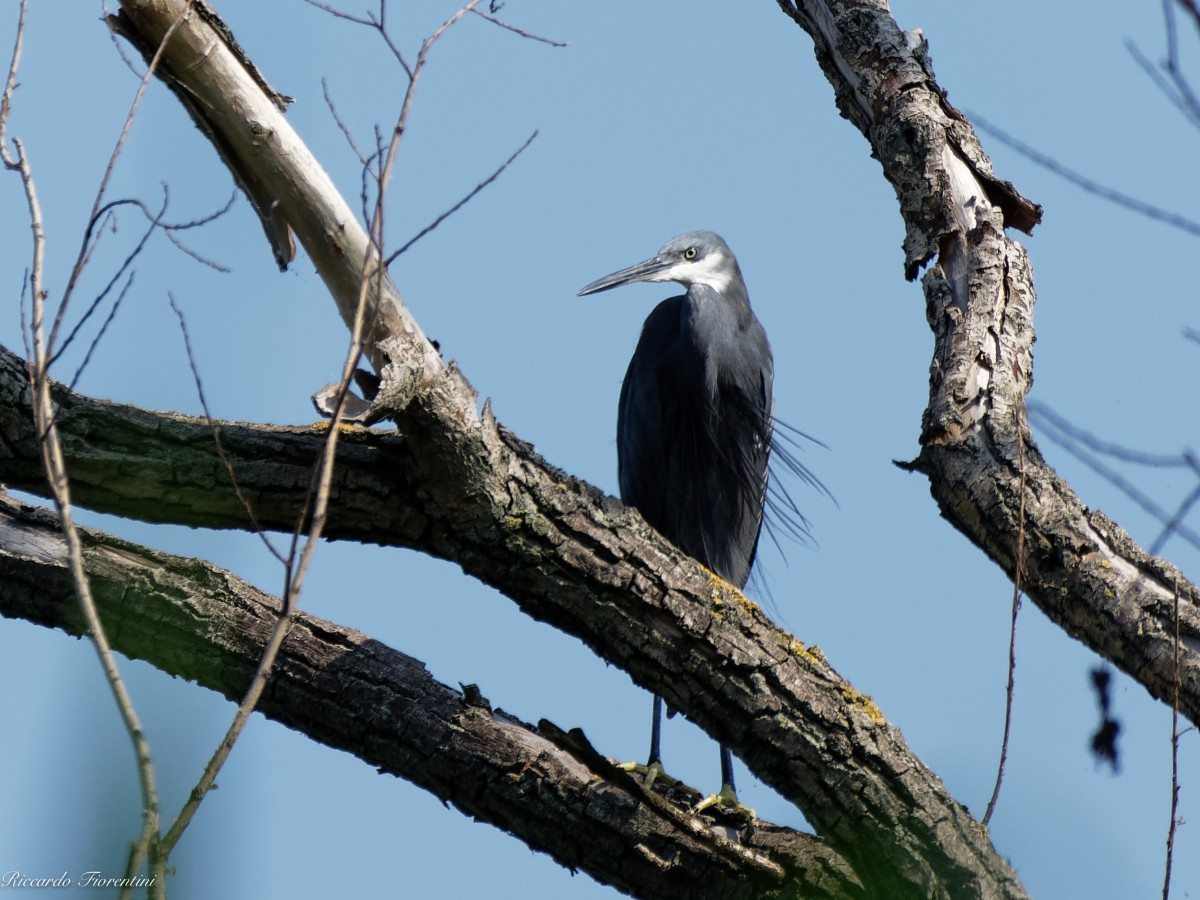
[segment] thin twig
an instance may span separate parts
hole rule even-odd
[[[1164,15],[1166,27],[1168,31],[1168,57],[1164,67],[1170,76],[1175,89],[1185,106],[1185,113],[1196,124],[1200,124],[1200,103],[1182,71],[1175,21],[1171,0],[1164,0]],[[1193,0],[1179,0],[1179,5],[1185,8],[1195,17],[1198,11]]]
[[[50,351],[55,348],[58,334],[74,291],[82,275],[86,261],[90,254],[89,245],[90,224],[97,221],[104,205],[104,197],[113,172],[149,83],[153,77],[166,46],[173,34],[191,14],[190,4],[184,11],[166,30],[160,45],[151,59],[139,85],[120,134],[106,165],[88,218],[89,228],[85,233],[80,252],[70,272],[48,344]]]
[[[82,361],[76,369],[75,373],[67,387],[68,391],[75,390],[94,353],[115,317],[134,281],[135,272],[130,272],[123,287],[118,294],[108,314],[105,318],[93,339],[90,343]]]
[[[0,150],[6,168],[12,169],[17,168],[8,148],[7,125],[11,110],[12,98],[17,86],[17,76],[23,51],[23,45],[27,8],[27,0],[22,0],[19,10],[17,29],[3,93],[0,96]]]
[[[359,148],[349,127],[341,118],[330,94],[327,80],[323,77],[321,81],[324,97],[327,107],[350,147],[355,154],[364,170],[369,167],[369,161]],[[313,0],[306,0],[307,3]]]
[[[1043,426],[1049,426],[1048,437],[1116,487],[1131,500],[1164,526],[1171,526],[1171,533],[1200,550],[1200,535],[1177,520],[1177,514],[1171,514],[1119,473],[1096,458],[1090,450],[1130,463],[1155,467],[1188,468],[1200,477],[1200,462],[1190,450],[1174,456],[1141,453],[1100,441],[1088,433],[1075,427],[1042,405],[1031,402],[1028,408],[1032,417],[1040,419]]]
[[[167,237],[177,248],[197,261],[221,272],[229,272],[228,268],[205,258],[185,245],[175,236],[174,232],[204,226],[226,214],[232,206],[237,194],[231,195],[230,200],[219,210],[188,222],[170,223],[163,220],[169,201],[169,191],[164,184],[163,204],[159,213],[153,214],[143,201],[132,199],[124,199],[111,202],[102,207],[97,218],[88,223],[89,232],[94,229],[98,235],[101,229],[96,227],[109,219],[117,207],[127,205],[136,206],[151,224],[103,289],[96,296],[51,357],[51,364],[57,362],[67,351],[78,334],[113,288],[141,253],[156,229],[161,229]],[[102,329],[101,334],[113,317],[119,304],[119,299],[111,311]],[[98,240],[92,241],[89,236],[87,241],[89,248],[85,261],[90,255]],[[82,372],[82,364],[70,384],[72,390]],[[94,348],[95,340],[88,352],[89,358]]]
[[[559,46],[566,45],[525,32],[475,8],[479,0],[468,3],[446,21],[423,45],[412,68],[406,64],[387,31],[386,22],[386,3],[381,0],[378,16],[370,14],[366,17],[352,15],[315,0],[304,0],[309,4],[341,19],[369,27],[379,32],[403,66],[410,81],[399,119],[386,155],[381,152],[381,135],[376,135],[377,151],[369,157],[362,152],[345,122],[340,118],[326,83],[322,82],[325,100],[333,118],[362,165],[362,182],[361,198],[364,208],[364,218],[379,221],[376,215],[368,216],[366,212],[368,197],[368,178],[372,177],[381,190],[377,194],[377,208],[384,184],[390,175],[400,137],[406,127],[411,101],[419,75],[425,64],[428,50],[444,31],[467,12],[472,12],[521,36]],[[383,266],[388,266],[420,239],[428,234],[493,182],[532,142],[538,135],[537,130],[495,171],[449,209],[441,214],[386,259]],[[378,172],[371,169],[372,162],[383,157]]]
[[[471,11],[476,15],[500,27],[516,34],[524,38],[544,43],[554,47],[568,47],[568,43],[551,39],[531,33],[520,28],[512,25],[492,15],[483,12],[477,9]]]
[[[1200,236],[1200,223],[1177,214],[1149,204],[1116,190],[1103,185],[1067,167],[1048,156],[1036,150],[988,122],[977,114],[971,112],[970,117],[976,128],[985,132],[1047,170],[1071,182],[1086,191],[1153,220],[1162,222],[1190,234]]]
[[[134,261],[141,253],[156,228],[151,218],[151,224],[134,247],[128,254],[103,288],[94,298],[78,321],[58,347],[53,352],[50,359],[50,365],[55,364],[69,348],[80,331],[122,278],[130,269]],[[105,218],[114,207],[128,203],[138,204],[139,201],[126,200],[113,202],[101,210],[100,216]],[[89,236],[85,239],[90,247],[95,247]],[[90,248],[85,256],[90,257]],[[78,378],[78,374],[72,383]]]
[[[1200,106],[1194,92],[1179,68],[1177,62],[1169,56],[1176,51],[1169,51],[1168,60],[1158,66],[1147,58],[1132,40],[1126,40],[1126,49],[1137,64],[1174,107],[1194,125],[1200,124]],[[1168,15],[1167,31],[1169,44],[1174,40],[1172,20]]]
[[[1200,8],[1194,0],[1177,0],[1178,4],[1192,17],[1195,25],[1200,29]]]
[[[239,502],[246,513],[255,533],[259,536],[269,553],[282,563],[286,563],[284,556],[274,545],[266,531],[258,521],[251,503],[242,492],[235,470],[225,451],[221,441],[220,430],[209,408],[193,350],[184,314],[177,304],[172,294],[168,293],[169,305],[177,316],[184,343],[186,356],[193,376],[194,383],[204,416],[209,427],[218,456]]]
[[[1049,407],[1037,401],[1030,401],[1029,411],[1035,417],[1053,426],[1057,431],[1097,452],[1120,461],[1150,468],[1189,468],[1200,475],[1200,466],[1193,455],[1186,451],[1180,454],[1170,454],[1152,453],[1131,449],[1121,444],[1103,440],[1090,432],[1076,426]]]
[[[1198,483],[1179,505],[1169,520],[1165,523],[1153,542],[1149,546],[1147,552],[1151,555],[1159,555],[1169,538],[1178,532],[1184,520],[1194,507],[1200,500],[1200,483]]]
[[[339,10],[331,6],[316,0],[304,0],[310,5],[338,18],[371,28],[379,33],[410,80],[414,77],[414,71],[405,60],[402,53],[392,39],[387,29],[386,20],[386,0],[380,0],[378,16],[370,13],[365,17],[356,16]]]
[[[1171,728],[1171,788],[1170,817],[1167,841],[1164,881],[1162,896],[1163,900],[1169,900],[1175,838],[1178,822],[1178,804],[1180,790],[1178,776],[1178,757],[1180,733],[1178,725],[1179,719],[1180,688],[1179,683],[1180,659],[1180,632],[1178,579],[1174,585],[1173,608],[1174,630],[1173,661],[1173,694]]]
[[[476,186],[466,195],[450,208],[439,215],[433,221],[386,258],[384,266],[389,266],[401,255],[422,238],[430,233],[446,219],[460,209],[484,189],[492,183],[528,148],[539,133],[536,129],[517,150],[500,166],[490,175]]]
[[[41,206],[27,155],[20,139],[13,139],[13,151],[9,150],[5,130],[20,60],[28,0],[21,0],[18,33],[0,111],[0,152],[7,168],[19,172],[25,192],[33,237],[33,262],[29,274],[32,309],[30,328],[32,358],[28,361],[33,400],[33,409],[43,466],[59,517],[77,601],[99,661],[134,749],[142,798],[143,828],[130,857],[130,865],[136,867],[159,828],[157,787],[148,741],[122,678],[98,615],[85,567],[83,543],[73,520],[70,490],[62,448],[56,425],[50,378],[50,348],[45,335],[44,320],[46,292],[44,286],[45,236]]]
[[[155,876],[165,878],[167,860],[190,823],[204,798],[214,785],[217,777],[257,705],[266,686],[281,648],[294,623],[294,616],[305,576],[325,525],[345,395],[362,351],[363,312],[368,294],[364,289],[360,295],[353,333],[336,406],[319,466],[315,505],[307,537],[297,563],[294,550],[285,561],[285,588],[280,614],[268,639],[249,687],[225,735],[211,757],[201,777],[159,844],[160,853],[156,862]]]
[[[424,43],[419,54],[386,158],[379,171],[379,189],[370,231],[372,237],[364,257],[352,334],[326,442],[310,494],[313,508],[307,534],[301,547],[299,541],[307,511],[299,518],[285,566],[285,588],[279,617],[265,647],[250,685],[225,736],[216,749],[197,784],[167,832],[158,844],[159,853],[155,862],[155,875],[165,877],[166,862],[215,780],[265,689],[281,647],[292,627],[300,593],[326,521],[344,405],[354,371],[362,355],[371,277],[381,282],[385,271],[381,263],[383,200],[401,135],[405,129],[415,84],[430,47],[448,28],[480,0],[473,0],[449,19]],[[381,21],[384,6],[381,2]]]
[[[409,115],[419,76],[425,65],[430,49],[450,27],[475,7],[482,0],[471,0],[446,20],[423,42],[409,77],[409,82],[386,158],[380,168],[380,202],[391,176],[392,169],[402,136],[407,127]],[[383,22],[382,11],[386,6],[381,0],[380,33],[387,37]]]
[[[1010,633],[1004,726],[1000,756],[994,787],[982,820],[982,826],[987,827],[996,807],[1004,776],[1010,738],[1015,689],[1015,647],[1018,617],[1021,605],[1021,598],[1025,533],[1025,510],[1026,476],[1024,441],[1018,432],[1019,466],[1020,470],[1019,491],[1019,517],[1014,570]]]

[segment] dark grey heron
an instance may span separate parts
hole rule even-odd
[[[744,589],[754,561],[768,496],[768,467],[775,436],[773,409],[773,358],[765,331],[753,312],[739,265],[723,238],[712,232],[696,230],[672,239],[652,258],[596,280],[578,292],[581,296],[640,281],[676,282],[686,287],[686,294],[662,300],[647,317],[621,389],[616,427],[620,497],[666,538],[736,587]],[[648,779],[661,773],[660,744],[661,697],[654,698]],[[721,746],[722,792],[713,799],[734,807],[737,803],[730,750]],[[808,525],[785,494],[779,496],[784,522],[804,536]],[[787,452],[781,454],[785,465],[811,485],[824,488]]]

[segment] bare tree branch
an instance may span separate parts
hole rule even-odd
[[[384,265],[389,266],[419,240],[431,232],[446,219],[464,206],[479,193],[497,179],[531,144],[538,135],[536,129],[525,142],[507,158],[508,159],[455,204],[439,215],[428,225],[386,257]]]
[[[85,571],[80,533],[73,521],[71,495],[53,402],[50,370],[55,336],[67,307],[71,289],[89,254],[86,238],[48,339],[45,330],[45,306],[48,293],[44,286],[46,237],[42,210],[29,158],[20,139],[14,137],[9,148],[7,129],[17,72],[20,64],[28,0],[21,0],[17,36],[0,107],[0,157],[6,168],[19,174],[26,198],[32,236],[31,263],[27,276],[32,312],[25,342],[32,352],[26,363],[37,458],[60,519],[64,546],[64,567],[69,570],[74,598],[123,724],[130,739],[138,773],[143,815],[142,829],[130,852],[129,867],[136,868],[159,829],[159,802],[155,772],[148,741],[98,615],[94,596]],[[151,897],[163,897],[161,883],[151,886]],[[108,162],[110,172],[121,144]]]
[[[536,729],[492,708],[474,687],[461,693],[436,682],[421,663],[348,628],[298,613],[259,708],[263,714],[328,745],[351,753],[380,770],[406,778],[470,814],[512,832],[566,866],[582,868],[600,880],[645,897],[674,898],[684,895],[730,898],[812,897],[845,900],[867,896],[846,863],[828,846],[813,837],[758,821],[737,844],[706,822],[689,819],[664,800],[644,794],[639,784],[593,750],[580,732],[566,733],[544,721]],[[243,696],[283,608],[281,602],[209,563],[165,554],[83,529],[86,566],[101,612],[121,653],[190,679],[231,699]],[[78,634],[83,628],[69,601],[72,589],[63,537],[53,516],[0,496],[0,613]]]
[[[504,29],[512,32],[524,38],[547,44],[554,47],[565,47],[569,46],[566,42],[558,41],[534,34],[504,21],[495,16],[472,8],[472,13]]]
[[[1169,703],[1174,692],[1172,604],[1174,583],[1187,584],[1169,563],[1148,555],[1105,515],[1089,509],[1042,458],[1026,423],[1025,398],[1031,384],[1034,288],[1025,249],[1005,235],[1007,227],[1029,231],[1041,211],[996,177],[966,118],[951,105],[933,77],[926,44],[919,32],[901,32],[883,0],[778,0],[781,8],[813,37],[818,60],[833,86],[842,113],[864,134],[895,190],[906,226],[905,276],[913,279],[923,265],[927,320],[936,338],[929,405],[923,417],[920,456],[906,467],[926,474],[943,515],[1011,576],[1016,575],[1019,535],[1025,535],[1020,566],[1024,591],[1055,623],[1143,683],[1154,696]],[[1200,638],[1200,612],[1193,587],[1181,592],[1181,626],[1186,644]],[[1183,662],[1178,678],[1183,696],[1200,693],[1200,659]]]
[[[970,115],[976,127],[1048,171],[1070,182],[1085,191],[1152,220],[1161,222],[1191,235],[1200,236],[1200,222],[1150,204],[1123,192],[1102,184],[1076,171],[1021,141],[984,119],[975,112]]]
[[[1010,870],[989,848],[984,833],[910,751],[873,702],[838,676],[821,653],[778,629],[737,591],[674,548],[614,500],[546,465],[532,450],[505,439],[485,408],[484,429],[469,434],[413,433],[422,420],[406,419],[404,436],[363,430],[345,435],[339,467],[346,489],[336,495],[326,535],[400,543],[457,561],[465,571],[502,590],[530,614],[576,636],[737,751],[749,768],[798,805],[823,838],[845,855],[869,890],[886,884],[890,897],[925,896],[931,882],[936,896],[953,896],[962,890],[1000,897],[1024,897]],[[310,429],[254,428],[222,425],[223,443],[244,491],[267,528],[278,510],[281,527],[289,527],[300,499],[278,496],[290,475],[263,470],[276,460],[288,468],[310,466],[320,440]],[[168,464],[174,498],[198,501],[210,516],[215,502],[232,511],[230,526],[245,522],[236,499],[212,483],[213,454],[204,423],[173,416],[152,418],[126,407],[114,409],[113,428],[132,427],[142,442],[152,430],[175,434],[158,445],[184,448],[184,455]],[[178,493],[193,465],[204,472],[205,491]],[[62,397],[64,433],[83,410],[79,399]],[[77,485],[91,485],[95,467],[82,458],[73,463]],[[0,378],[0,402],[21,390]],[[918,821],[923,824],[901,843],[895,839]],[[244,454],[258,463],[241,468],[237,460]],[[0,460],[5,477],[18,468]],[[185,461],[197,449],[207,461]],[[256,494],[256,478],[269,487]],[[450,452],[446,440],[463,442]],[[14,435],[6,421],[0,433]]]
[[[284,117],[282,97],[269,88],[207,4],[175,0],[157,4],[148,0],[125,0],[119,14],[108,19],[111,28],[132,41],[144,55],[154,54],[162,44],[168,21],[184,9],[193,8],[202,13],[189,17],[163,51],[161,75],[203,130],[255,204],[279,259],[282,233],[293,229],[335,300],[346,326],[351,328],[357,309],[364,260],[370,259],[370,239],[326,173]],[[383,336],[390,336],[412,351],[408,362],[413,378],[429,377],[443,369],[439,355],[410,314],[391,281],[369,278],[366,352],[378,372],[388,360],[378,347]]]

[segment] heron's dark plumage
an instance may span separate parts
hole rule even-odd
[[[679,547],[740,588],[745,585],[754,559],[763,514],[772,431],[772,359],[765,333],[743,296],[725,297],[706,285],[692,285],[686,294],[660,302],[647,319],[623,383],[618,412],[617,443],[621,497],[639,510],[646,521]]]

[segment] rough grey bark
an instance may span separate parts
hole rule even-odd
[[[1149,556],[1117,524],[1087,506],[1042,458],[1026,419],[1025,398],[1032,384],[1033,308],[1035,296],[1032,273],[1024,248],[1005,234],[1006,227],[1030,232],[1042,212],[996,176],[967,119],[951,105],[935,79],[927,47],[919,32],[901,32],[883,0],[778,0],[780,7],[813,38],[818,61],[835,90],[839,109],[863,134],[895,190],[905,225],[905,274],[912,280],[925,265],[926,314],[936,342],[930,373],[930,400],[922,422],[920,455],[909,466],[927,475],[943,516],[1015,578],[1019,534],[1024,530],[1021,587],[1055,623],[1142,683],[1156,697],[1170,703],[1178,681],[1182,713],[1200,723],[1200,593],[1167,561]],[[1179,594],[1180,667],[1174,667],[1175,592]]]
[[[202,419],[97,400],[60,389],[56,394],[62,438],[77,501],[88,508],[149,521],[228,529],[292,530],[304,507],[313,468],[325,442],[320,428],[217,422],[223,447],[241,495],[255,515],[252,522],[216,452],[210,425]],[[462,562],[469,542],[476,559],[472,567],[484,581],[520,599],[520,576],[509,573],[518,560],[509,541],[488,551],[486,541],[469,541],[451,533],[456,526],[422,487],[422,474],[404,436],[394,431],[347,429],[340,440],[337,481],[326,533],[329,538],[408,547]],[[1135,677],[1147,684],[1170,677],[1170,662],[1154,655],[1155,643],[1144,636],[1171,633],[1172,607],[1132,605],[1113,590],[1111,598],[1100,584],[1092,590],[1114,609],[1111,615],[1077,602],[1068,583],[1059,589],[1057,618],[1069,621],[1071,630],[1114,662],[1141,653],[1151,663],[1133,667]],[[39,466],[28,402],[28,384],[24,361],[0,346],[0,476],[12,487],[42,495],[47,491]],[[601,506],[607,502],[600,493],[548,466],[513,438],[511,450],[527,459],[524,464],[541,468],[551,480]],[[1003,504],[992,502],[986,517],[976,515],[973,527],[981,529],[1014,519],[1019,472]],[[1028,515],[1049,517],[1028,504],[1061,501],[1051,488],[1034,480],[1039,469],[1030,447],[1025,476],[1034,496],[1027,500]],[[1180,685],[1180,711],[1192,721],[1200,720],[1198,680],[1185,678]],[[1186,639],[1180,649],[1181,669],[1186,673],[1200,665],[1200,645]],[[1087,513],[1087,522],[1114,538],[1123,533],[1099,513]],[[1080,576],[1079,566],[1062,564],[1056,568],[1062,580]],[[1180,580],[1181,598],[1195,597],[1196,587]],[[982,485],[967,476],[963,496]],[[1031,553],[1046,553],[1053,545],[1045,541]],[[987,540],[1003,548],[1002,533]]]
[[[546,721],[534,728],[490,706],[473,686],[461,693],[435,681],[421,663],[354,630],[301,613],[282,651],[258,711],[327,745],[349,752],[381,770],[410,780],[472,815],[505,829],[568,867],[585,869],[597,879],[642,896],[672,900],[682,894],[725,898],[806,897],[846,900],[865,896],[850,867],[820,839],[759,821],[733,841],[711,823],[686,816],[596,753],[579,732],[565,733]],[[237,700],[244,694],[280,610],[280,601],[208,562],[169,555],[85,529],[87,572],[114,649]],[[86,632],[74,600],[64,541],[52,514],[21,505],[0,493],[0,612],[79,635]]]

